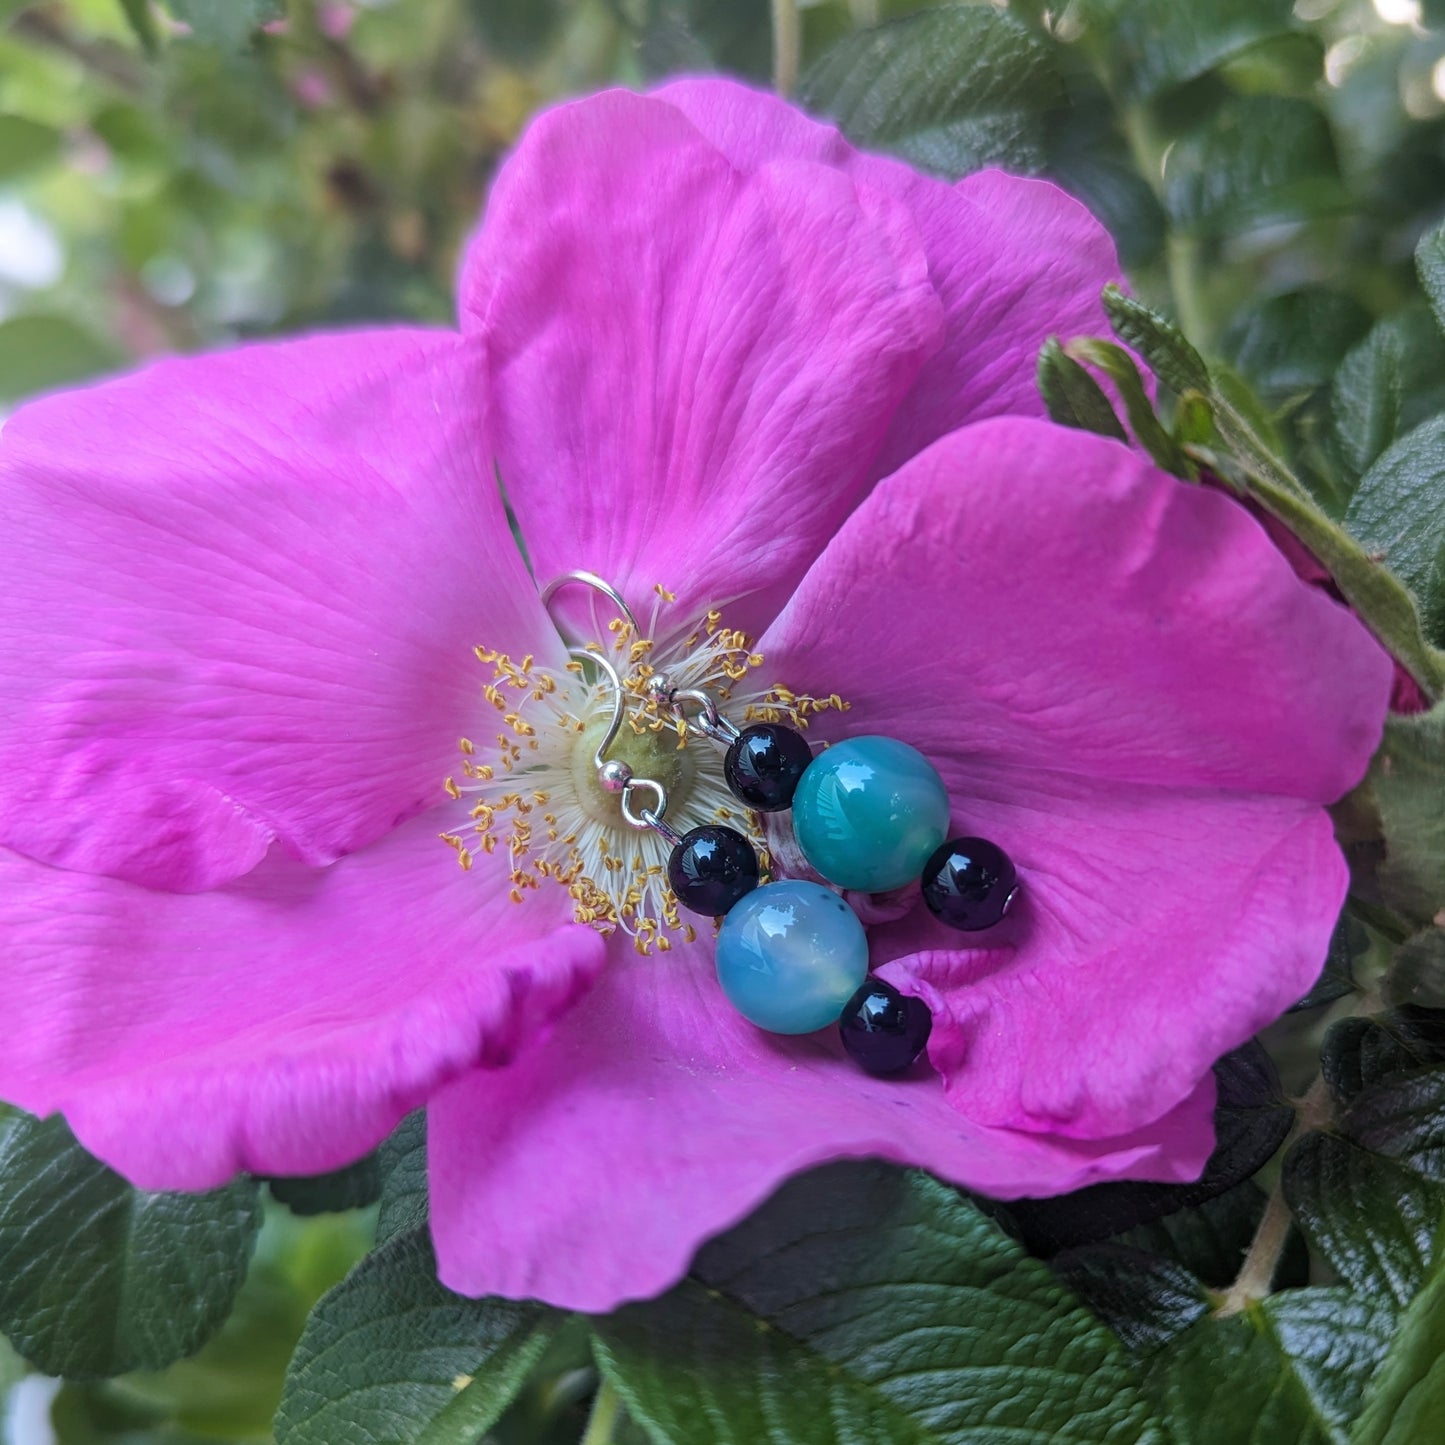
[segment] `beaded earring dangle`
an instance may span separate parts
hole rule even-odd
[[[707,824],[680,834],[667,823],[668,792],[659,780],[636,776],[628,763],[608,756],[626,717],[626,689],[613,664],[596,650],[569,646],[568,655],[603,672],[613,690],[614,714],[593,755],[600,787],[618,794],[622,817],[632,828],[652,830],[671,843],[667,879],[680,907],[721,920],[716,949],[717,978],[729,1002],[756,1027],[781,1034],[807,1034],[836,1023],[846,1051],[863,1070],[880,1076],[909,1068],[925,1047],[933,1021],[927,1004],[868,974],[868,943],[862,922],[834,888],[883,893],[919,882],[924,903],[938,921],[967,933],[992,927],[1004,917],[1020,891],[1016,869],[1004,850],[982,838],[948,836],[950,812],[944,781],[922,752],[899,740],[875,735],[845,739],[815,755],[800,731],[773,721],[737,728],[704,690],[675,688],[661,671],[648,675],[643,689],[659,713],[727,748],[722,769],[728,790],[746,807],[762,814],[792,810],[793,833],[808,864],[834,887],[799,878],[762,882],[757,852],[742,832],[722,824]],[[618,591],[592,572],[572,571],[550,581],[540,594],[545,607],[565,585],[583,585],[604,596],[640,637],[637,621]],[[650,794],[651,806],[639,806],[638,794]]]

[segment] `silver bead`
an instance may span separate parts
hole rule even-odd
[[[611,793],[621,793],[633,779],[633,770],[626,762],[619,759],[611,759],[603,762],[598,769],[598,780],[603,789]]]

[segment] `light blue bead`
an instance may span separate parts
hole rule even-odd
[[[817,755],[803,774],[794,798],[792,816],[796,838],[809,863],[819,874],[840,887],[878,893],[899,888],[919,878],[930,855],[945,841],[949,824],[949,797],[937,770],[917,749],[893,738],[862,735],[841,741]]]
[[[725,916],[716,945],[716,970],[723,991],[734,1008],[757,1027],[779,1034],[807,1034],[836,1022],[848,1001],[867,978],[868,946],[864,928],[852,909],[833,891],[807,880],[786,880],[765,885],[746,895]]]

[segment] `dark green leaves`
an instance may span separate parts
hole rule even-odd
[[[1344,519],[1346,527],[1422,600],[1427,624],[1437,640],[1445,636],[1445,574],[1445,509],[1438,504],[1445,484],[1445,414],[1431,418],[1392,445],[1359,480]]]
[[[1439,1273],[1411,1304],[1371,1386],[1351,1445],[1417,1445],[1438,1436],[1440,1423],[1445,1416],[1445,1273]]]
[[[876,1445],[1000,1441],[1101,1445],[1159,1439],[1116,1341],[978,1211],[941,1185],[878,1165],[836,1165],[787,1184],[753,1219],[703,1250],[691,1280],[658,1303],[628,1308],[596,1324],[600,1364],[654,1440],[672,1445],[789,1445],[814,1440]]]
[[[5,1122],[0,1137],[0,1328],[23,1355],[49,1374],[102,1376],[163,1367],[199,1348],[225,1318],[244,1279],[259,1219],[255,1186],[247,1180],[207,1195],[141,1193],[80,1149],[60,1118],[38,1121],[19,1115]]]
[[[1416,249],[1416,266],[1423,289],[1441,329],[1445,329],[1445,223],[1440,223],[1423,236]]]
[[[562,1316],[540,1306],[457,1297],[437,1282],[434,1256],[425,1229],[400,1234],[365,1259],[314,1310],[291,1365],[276,1422],[277,1445],[472,1445],[501,1415],[544,1350]]]
[[[290,1178],[272,1178],[267,1181],[273,1197],[301,1216],[345,1211],[370,1205],[380,1197],[382,1177],[377,1156],[369,1155],[351,1165],[325,1175]]]
[[[1057,338],[1051,338],[1040,351],[1037,378],[1039,390],[1051,419],[1060,424],[1125,441],[1127,437],[1107,396],[1088,372],[1067,354]]]
[[[1246,49],[1290,29],[1293,9],[1288,0],[1212,0],[1208,3],[1181,5],[1174,0],[1093,0],[1087,9],[1094,14],[1110,48],[1110,60],[1124,90],[1137,97],[1148,97],[1199,78]]]
[[[1445,342],[1429,310],[1419,305],[1384,319],[1347,355],[1334,377],[1331,400],[1337,443],[1352,485],[1394,442],[1445,405]]]
[[[1445,808],[1440,805],[1445,786],[1445,707],[1443,703],[1429,713],[1388,718],[1383,744],[1372,765],[1370,781],[1383,826],[1387,856],[1380,871],[1380,883],[1390,904],[1421,925],[1431,920],[1445,905]]]
[[[1284,1187],[1292,1211],[1313,1245],[1346,1283],[1359,1290],[1406,1304],[1423,1282],[1433,1256],[1433,1241],[1445,1203],[1445,1194],[1400,1165],[1378,1157],[1351,1140],[1334,1134],[1310,1133],[1290,1150],[1285,1166]]]
[[[1178,229],[1210,236],[1240,231],[1266,222],[1291,219],[1343,208],[1347,195],[1340,181],[1333,140],[1326,117],[1311,102],[1284,97],[1245,96],[1216,112],[1207,123],[1182,135],[1170,151],[1165,171],[1164,205]]]
[[[1049,50],[1016,19],[989,6],[948,5],[846,37],[825,54],[803,79],[799,97],[808,108],[832,117],[858,142],[897,153],[922,169],[952,178],[989,165],[1004,165],[1015,171],[1036,172],[1045,166],[1046,112],[1063,99],[1061,83]]]
[[[1349,1424],[1358,1409],[1361,1393],[1388,1341],[1392,1317],[1389,1310],[1343,1289],[1304,1289],[1274,1295],[1233,1318],[1203,1320],[1183,1336],[1151,1368],[1159,1370],[1172,1436],[1182,1445],[1347,1445]]]
[[[428,1214],[426,1140],[426,1118],[424,1110],[418,1110],[406,1117],[394,1132],[381,1146],[377,1155],[381,1184],[377,1229],[378,1242],[383,1242],[393,1236],[426,1225]]]

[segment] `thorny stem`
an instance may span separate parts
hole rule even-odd
[[[578,1445],[611,1445],[616,1428],[622,1417],[622,1401],[609,1380],[603,1378],[596,1393],[586,1429]]]
[[[772,0],[772,21],[774,64],[774,87],[779,95],[787,96],[795,89],[800,69],[802,26],[798,0]]]
[[[1225,1318],[1241,1313],[1251,1304],[1268,1296],[1289,1236],[1293,1215],[1283,1193],[1282,1171],[1270,1194],[1263,1214],[1239,1271],[1214,1310],[1215,1318]],[[1317,1074],[1308,1091],[1296,1104],[1296,1120],[1284,1147],[1286,1151],[1300,1134],[1319,1128],[1327,1121],[1330,1111],[1329,1092],[1322,1075]]]

